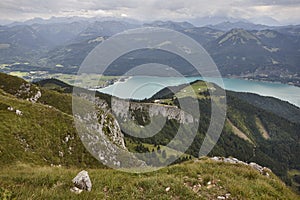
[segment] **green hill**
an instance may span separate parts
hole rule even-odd
[[[42,93],[42,97],[38,101],[49,101],[49,105],[38,103],[33,103],[18,96],[18,88],[24,84],[29,84],[21,79],[2,74],[0,74],[0,107],[0,152],[1,156],[0,159],[1,165],[9,165],[18,162],[39,164],[42,165],[64,165],[81,166],[100,165],[84,148],[79,138],[73,125],[73,120],[70,108],[71,96],[66,94],[61,94],[57,92],[40,89]],[[33,89],[27,93],[23,93],[23,97],[27,97],[35,91],[40,90],[37,86],[30,84],[29,88]],[[22,115],[17,115],[16,110],[22,111]],[[14,110],[8,110],[9,107]],[[10,87],[11,84],[15,87]],[[53,107],[54,103],[56,107]]]
[[[299,141],[299,134],[300,126],[299,121],[294,121],[300,116],[299,108],[282,101],[271,98],[261,97],[257,95],[243,93],[227,92],[227,119],[221,136],[216,145],[209,155],[233,156],[245,161],[252,161],[268,167],[289,184],[292,184],[288,174],[289,171],[295,169],[299,171],[300,161],[297,157],[300,150]],[[210,122],[210,111],[211,105],[210,98],[207,91],[207,87],[200,81],[192,83],[192,87],[197,95],[199,105],[201,112],[200,121],[205,122]],[[152,97],[152,101],[159,99],[164,104],[178,105],[178,100],[174,97],[182,98],[181,101],[188,98],[190,92],[188,88],[183,86],[174,87],[170,90],[168,89],[163,89]],[[200,123],[196,138],[188,151],[189,154],[196,156],[202,144],[203,139],[208,128],[208,123]],[[162,131],[160,135],[159,134],[152,138],[142,139],[142,141],[149,143],[155,143],[160,144],[160,138],[164,138],[169,137],[167,133]],[[176,128],[169,126],[169,131],[174,132]],[[288,116],[289,112],[292,116]]]
[[[28,83],[19,78],[0,73],[0,163],[2,167],[0,171],[0,200],[4,195],[22,199],[101,199],[105,197],[109,199],[131,199],[155,198],[162,199],[178,199],[185,197],[189,199],[198,199],[216,198],[230,192],[232,199],[250,198],[257,199],[296,199],[295,195],[272,173],[270,178],[263,176],[246,166],[217,163],[206,160],[200,162],[193,160],[165,168],[157,172],[142,174],[128,174],[108,169],[89,154],[82,144],[75,130],[71,107],[72,97],[70,93],[73,87],[54,80],[45,81],[35,84]],[[298,166],[297,154],[299,146],[297,146],[299,125],[280,117],[273,113],[254,106],[233,96],[228,95],[228,119],[219,142],[210,155],[233,156],[245,161],[254,161],[273,170],[275,174],[279,176],[288,183],[292,182],[287,171],[296,171]],[[132,138],[125,134],[126,147],[131,151],[147,151],[155,149],[159,145],[163,148],[167,141],[173,138],[172,134],[166,134],[173,131],[178,123],[172,119],[158,135],[151,138],[141,139]],[[94,183],[94,188],[91,193],[87,193],[77,196],[69,192],[70,180],[83,168],[88,170]],[[207,125],[203,123],[200,127],[196,139],[186,154],[197,157],[204,131]],[[209,98],[203,98],[204,93],[200,93],[199,98],[199,105],[203,112],[202,119],[205,123],[209,119]],[[110,106],[110,99],[108,95],[97,93],[98,97],[105,99]],[[207,188],[207,182],[218,181],[213,188]],[[139,120],[145,113],[136,113],[138,123],[143,123],[143,120]],[[250,142],[236,133],[245,133]],[[168,96],[165,100],[169,103],[176,105],[176,101],[171,101]],[[263,132],[269,133],[270,139],[263,138]],[[32,98],[40,91],[41,95],[38,99]],[[193,86],[204,85],[200,82],[195,82]],[[253,156],[254,143],[256,148],[256,156]],[[166,187],[170,187],[170,192],[165,192]],[[177,162],[181,162],[187,159],[181,159]],[[180,87],[177,92],[182,92]]]

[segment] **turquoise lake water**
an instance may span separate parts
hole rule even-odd
[[[157,92],[162,89],[169,86],[174,86],[179,85],[184,83],[188,83],[197,80],[203,80],[203,77],[142,77],[136,76],[128,79],[124,82],[118,82],[108,87],[99,90],[99,91],[110,94],[122,98],[142,99],[151,97]],[[283,100],[300,107],[300,87],[293,86],[284,84],[255,81],[238,79],[218,78],[207,78],[204,80],[215,83],[227,90],[235,91],[240,92],[248,92],[258,94],[264,96],[268,96],[277,98]]]

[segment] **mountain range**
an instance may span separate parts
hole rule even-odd
[[[252,24],[248,22],[225,22],[218,24],[205,27],[197,27],[187,22],[157,21],[140,25],[123,21],[96,21],[88,22],[75,19],[71,22],[49,23],[31,23],[8,26],[0,26],[0,63],[3,64],[1,68],[1,72],[18,71],[28,71],[32,70],[47,71],[50,73],[61,70],[67,73],[75,73],[82,62],[89,52],[104,40],[112,36],[117,33],[130,29],[142,27],[157,27],[166,28],[179,31],[189,36],[198,42],[204,47],[214,60],[223,76],[232,77],[240,77],[272,81],[279,81],[296,85],[300,85],[299,78],[300,71],[299,64],[300,29],[299,25],[276,27]],[[146,63],[150,61],[165,64],[184,72],[184,75],[189,76],[195,75],[195,71],[187,70],[189,67],[186,63],[180,62],[178,57],[167,53],[162,56],[161,52],[132,52],[132,54],[122,56],[115,63],[107,73],[111,75],[117,75],[122,74],[127,70],[136,65]],[[119,66],[122,62],[123,68]]]
[[[249,93],[225,91],[215,84],[198,80],[191,83],[164,88],[148,99],[138,100],[130,99],[126,100],[96,91],[71,85],[55,78],[40,80],[41,75],[46,74],[50,76],[58,73],[66,76],[68,80],[76,74],[82,62],[95,47],[116,34],[132,29],[146,27],[156,27],[174,30],[184,34],[202,45],[213,59],[223,76],[281,82],[300,86],[300,25],[280,26],[271,26],[254,24],[247,20],[223,19],[219,17],[197,19],[193,24],[189,22],[157,21],[144,23],[124,18],[83,18],[79,17],[61,18],[53,18],[47,20],[38,18],[22,22],[16,22],[0,27],[0,199],[146,199],[150,198],[165,199],[298,199],[300,191],[300,108],[281,100]],[[199,76],[198,72],[184,58],[166,51],[146,48],[127,53],[111,63],[104,75],[114,76],[111,81],[109,77],[104,77],[105,84],[114,82],[116,76],[122,75],[136,66],[149,63],[158,63],[166,65],[166,70],[172,67],[185,76]],[[75,194],[70,191],[72,178],[83,168],[89,172],[93,185],[92,191]],[[112,166],[137,172],[139,168],[160,170],[148,173],[129,174],[108,168]],[[214,123],[213,108],[220,113],[224,112],[224,123]],[[21,78],[9,75],[9,73],[31,75],[39,79],[29,82]],[[252,19],[253,21],[264,20],[275,25],[278,23],[270,18]],[[96,80],[97,74],[92,77],[87,76],[87,81]],[[199,107],[198,113],[194,107]]]

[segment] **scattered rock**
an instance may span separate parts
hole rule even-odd
[[[54,167],[61,168],[62,167],[61,164],[56,165],[51,163],[51,165],[49,166]]]
[[[69,190],[72,192],[78,194],[82,193],[83,190],[80,189],[76,187],[73,187]]]
[[[10,111],[14,111],[14,109],[15,108],[11,107],[6,108]]]
[[[141,187],[139,187],[139,191],[142,192],[144,192],[144,189]]]
[[[228,199],[231,195],[232,194],[229,193],[225,194],[226,199]]]
[[[262,167],[259,165],[253,162],[249,163],[249,166],[253,167],[252,168],[257,170],[258,171],[262,171],[263,167]]]
[[[191,182],[186,182],[185,181],[184,186],[191,188],[193,187],[191,186],[193,186]]]
[[[169,192],[171,188],[169,187],[168,187],[164,190],[167,192]]]
[[[269,168],[263,167],[255,163],[252,162],[248,165],[250,166],[254,169],[258,171],[263,175],[267,176],[268,178],[270,176],[268,172],[272,172],[271,171]]]
[[[270,176],[268,172],[272,172],[271,171],[269,168],[263,167],[263,169],[261,173],[261,174],[266,176],[269,177]]]
[[[194,191],[192,192],[198,193],[199,189],[200,191],[201,185],[202,184],[196,184],[198,185],[194,185],[192,189]]]
[[[208,184],[207,189],[211,189],[213,186],[214,185],[209,185]]]
[[[223,200],[227,198],[223,196],[219,196],[218,195],[217,199]]]
[[[42,95],[40,91],[37,91],[37,94],[34,96],[28,99],[30,102],[35,103],[39,100],[38,99],[42,97]]]
[[[92,187],[92,184],[89,176],[87,171],[83,170],[84,171],[79,172],[77,175],[72,181],[74,183],[74,187],[70,190],[73,192],[77,193],[81,193],[83,191],[79,191],[82,190],[91,191]],[[75,189],[76,188],[78,189]]]
[[[59,156],[62,157],[64,156],[64,153],[61,151],[59,151]]]
[[[22,116],[23,115],[22,111],[18,110],[16,110],[16,114],[19,116]]]
[[[109,190],[110,189],[106,186],[103,188],[103,192],[107,193]]]
[[[204,180],[200,177],[200,176],[199,174],[197,180],[201,182]]]

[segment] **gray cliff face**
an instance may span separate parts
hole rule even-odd
[[[120,127],[118,122],[111,112],[111,110],[106,102],[96,97],[91,97],[87,95],[81,95],[81,98],[93,103],[92,105],[96,105],[96,110],[91,106],[82,112],[75,115],[76,126],[82,141],[91,154],[104,164],[114,168],[126,167],[131,166],[136,167],[145,166],[145,163],[136,158],[133,154],[128,151],[125,145],[124,138]]]
[[[85,109],[80,113],[77,114],[76,117],[80,121],[87,125],[86,127],[92,131],[96,132],[98,136],[104,137],[108,139],[112,144],[116,145],[120,148],[122,149],[126,149],[124,140],[124,136],[121,131],[120,127],[117,121],[113,115],[112,114],[107,102],[97,97],[93,97],[89,95],[84,94],[80,94],[81,98],[92,104],[88,104],[91,105]],[[74,106],[81,106],[82,101],[80,104]],[[76,109],[75,107],[75,111],[76,113]]]
[[[102,120],[99,121],[100,123],[99,131],[103,133],[105,135],[116,145],[123,149],[126,149],[124,140],[124,136],[121,131],[119,124],[115,118],[111,113],[110,110],[107,110],[108,106],[106,103],[105,108],[103,106],[98,112],[98,118]]]
[[[93,103],[85,109],[83,109],[81,113],[75,114],[76,123],[77,130],[79,130],[80,136],[85,146],[90,152],[91,154],[104,164],[114,168],[125,168],[129,166],[131,168],[142,168],[146,166],[145,161],[138,159],[135,154],[128,151],[125,145],[124,138],[121,128],[125,128],[123,131],[127,134],[124,124],[132,122],[135,126],[133,127],[138,127],[150,134],[149,137],[152,136],[151,133],[157,133],[164,125],[164,120],[155,121],[155,120],[163,118],[170,120],[176,120],[182,124],[193,124],[195,121],[192,115],[185,112],[174,106],[168,106],[159,104],[141,103],[130,102],[123,100],[112,99],[111,109],[105,101],[95,97],[91,97],[87,95],[81,95],[81,99],[83,99],[88,103]],[[148,126],[139,126],[138,121],[142,119],[145,122],[150,120],[154,120],[154,126],[151,124]],[[141,132],[137,131],[137,137],[142,137]],[[129,132],[132,133],[133,129],[128,128]]]
[[[151,118],[152,118],[159,115],[164,117],[168,119],[169,120],[173,119],[176,120],[182,124],[186,124],[193,123],[194,119],[192,115],[187,113],[180,109],[175,106],[164,105],[151,103],[136,103],[132,102],[130,103],[126,101],[122,100],[114,100],[113,102],[112,100],[112,105],[114,114],[118,117],[125,119],[129,117],[134,120],[134,118],[131,112],[140,111],[147,114]]]

